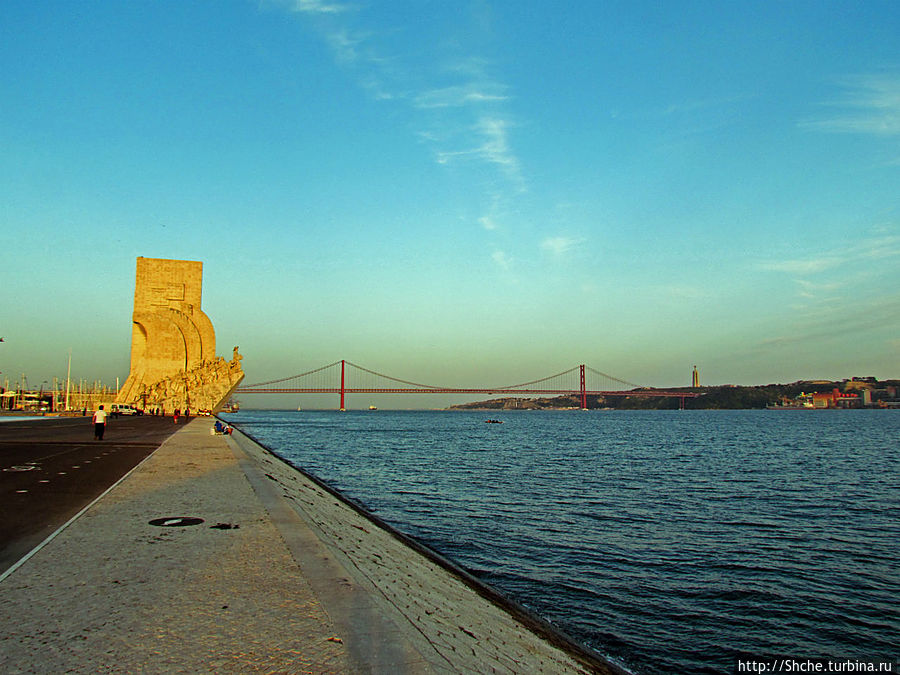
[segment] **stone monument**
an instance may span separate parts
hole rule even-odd
[[[159,408],[169,412],[177,409],[195,411],[220,409],[243,378],[238,347],[234,348],[231,362],[215,355],[215,334],[211,321],[201,309],[202,262],[137,257],[137,265],[133,317],[130,373],[116,399],[116,403],[126,403],[142,409]]]

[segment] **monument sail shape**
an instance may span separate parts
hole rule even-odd
[[[215,355],[215,333],[211,321],[201,309],[202,262],[137,257],[130,372],[116,399],[116,403],[127,403],[140,408],[189,409],[194,411],[207,409],[214,411],[220,409],[243,378],[238,347],[234,348],[231,362]]]

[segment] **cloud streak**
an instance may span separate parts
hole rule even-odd
[[[863,75],[847,78],[842,83],[845,89],[844,97],[822,105],[837,109],[836,113],[817,119],[805,120],[800,126],[807,129],[835,133],[852,133],[885,136],[900,136],[900,73],[887,73]]]
[[[764,262],[759,266],[764,270],[806,276],[823,273],[840,267],[874,263],[900,257],[900,235],[887,233],[863,239],[854,245],[835,251],[825,252],[809,257]]]
[[[897,326],[900,315],[900,295],[895,294],[862,301],[858,301],[849,306],[837,306],[826,312],[819,312],[812,316],[799,319],[792,327],[794,331],[763,340],[758,343],[759,348],[776,347],[835,338],[842,335],[861,334],[874,330],[889,330],[893,326]]]
[[[313,14],[338,14],[351,10],[350,6],[338,3],[328,2],[321,0],[295,0],[293,11],[300,13]]]
[[[424,91],[415,97],[414,104],[417,108],[428,109],[458,107],[473,105],[502,102],[508,100],[508,97],[496,91],[500,89],[499,85],[493,84],[485,85],[474,82],[465,84]]]
[[[449,164],[458,160],[468,159],[495,166],[505,175],[517,192],[521,192],[525,190],[521,172],[520,162],[510,146],[509,137],[510,122],[504,118],[493,116],[483,116],[470,129],[470,135],[475,145],[466,149],[440,150],[436,151],[436,161],[440,164]]]
[[[564,256],[585,240],[561,236],[556,237],[549,237],[543,240],[540,245],[542,250],[548,253],[554,257],[562,257]]]
[[[486,231],[498,228],[499,204],[508,203],[516,196],[526,192],[521,163],[513,148],[511,136],[516,124],[505,108],[511,99],[507,86],[488,75],[490,63],[476,54],[458,54],[453,57],[421,58],[421,54],[392,53],[389,59],[384,54],[396,51],[397,41],[386,42],[382,39],[392,32],[388,29],[378,29],[366,19],[364,6],[323,0],[295,0],[290,7],[294,13],[309,17],[314,27],[331,50],[337,63],[355,72],[360,86],[371,93],[375,100],[389,101],[414,113],[415,136],[427,147],[438,165],[472,167],[484,190],[482,215],[475,219]]]
[[[900,235],[884,229],[840,250],[827,251],[806,257],[766,262],[760,266],[764,270],[791,275],[799,300],[785,316],[782,325],[787,329],[780,335],[762,341],[757,345],[762,349],[825,340],[836,336],[890,330],[900,324],[900,295],[896,291],[896,275],[897,263],[900,258]]]

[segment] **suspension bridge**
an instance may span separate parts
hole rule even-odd
[[[340,410],[345,410],[345,397],[350,394],[455,394],[580,396],[581,408],[587,409],[587,396],[672,397],[679,398],[682,409],[685,399],[700,396],[698,392],[660,389],[638,385],[604,373],[582,364],[556,374],[518,384],[493,387],[451,387],[422,384],[386,375],[345,360],[341,360],[303,373],[282,378],[240,386],[235,394],[340,394]]]

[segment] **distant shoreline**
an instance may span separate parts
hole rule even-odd
[[[586,395],[586,409],[642,410],[663,409],[762,409],[780,404],[797,405],[800,397],[833,396],[835,391],[839,392],[841,405],[857,408],[886,409],[900,408],[900,380],[879,381],[875,378],[857,378],[852,380],[832,381],[800,381],[788,384],[774,384],[750,386],[730,385],[669,389],[671,396],[650,398],[628,391],[604,396]],[[510,396],[449,406],[449,410],[551,410],[582,409],[580,393],[553,397],[531,398]],[[682,399],[678,395],[683,392],[697,397]]]

